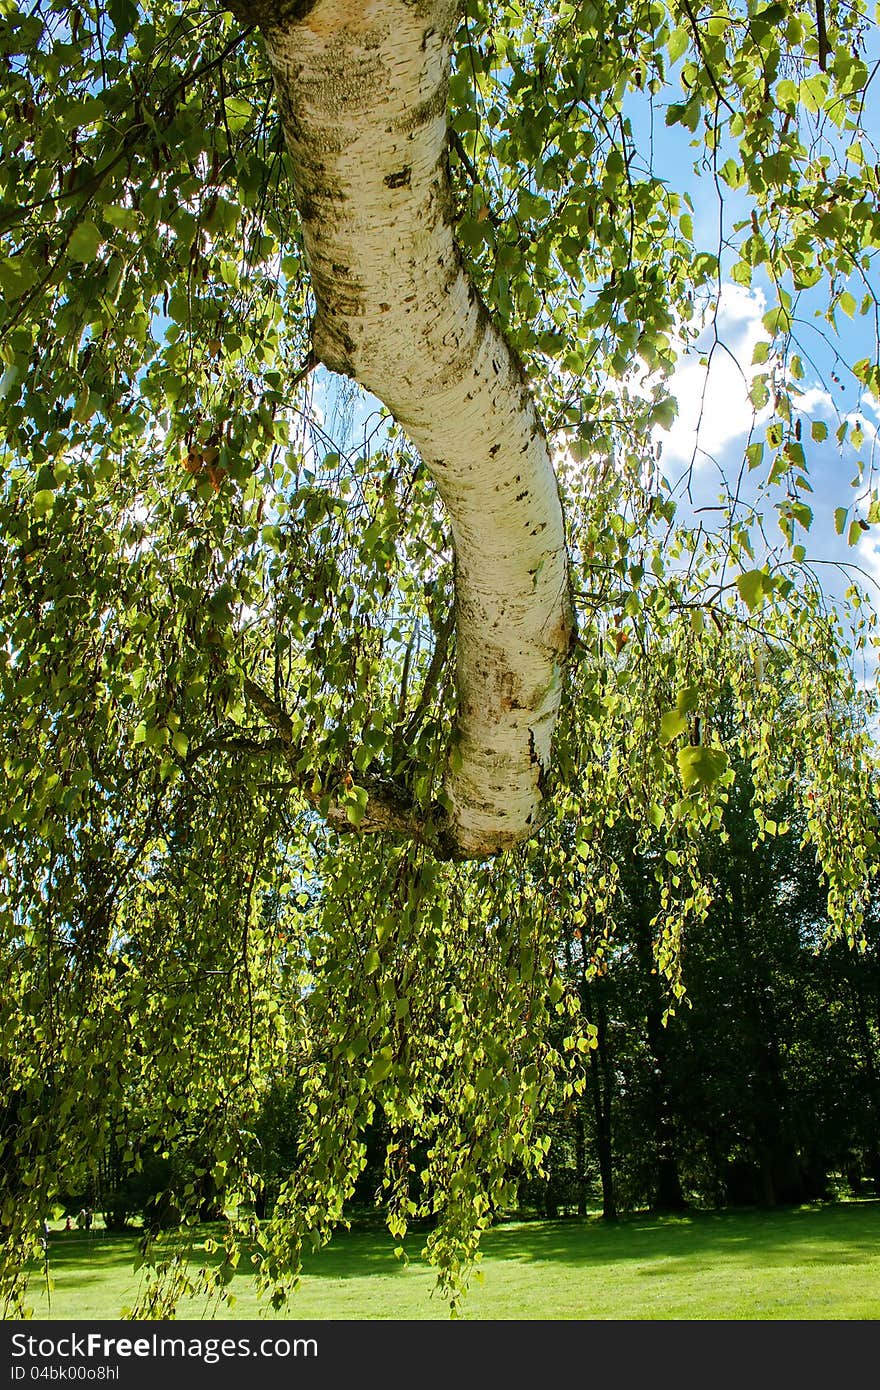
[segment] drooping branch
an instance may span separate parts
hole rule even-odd
[[[307,768],[294,774],[293,783],[309,804],[324,815],[328,823],[342,833],[393,833],[425,843],[439,859],[460,857],[461,853],[441,815],[427,815],[391,780],[369,771],[359,775],[368,795],[367,805],[355,824],[350,817],[350,805],[339,792],[315,788],[313,770]],[[288,713],[255,681],[245,677],[244,690],[247,698],[276,732],[276,737],[251,748],[251,752],[275,756],[279,754],[298,768],[301,750],[293,741],[293,723]],[[206,740],[206,752],[213,745]]]
[[[316,305],[314,353],[329,368],[354,378],[388,407],[422,455],[448,511],[454,544],[457,720],[445,784],[452,808],[446,832],[460,853],[477,858],[527,839],[539,824],[572,626],[562,509],[548,444],[519,361],[492,320],[465,269],[454,240],[447,160],[447,87],[459,4],[451,0],[236,0],[236,14],[261,29],[272,67]]]

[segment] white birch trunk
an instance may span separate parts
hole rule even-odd
[[[453,237],[446,155],[447,84],[458,3],[438,0],[238,0],[237,14],[260,25],[272,65],[316,304],[314,354],[331,369],[352,376],[387,406],[419,450],[448,511],[455,552],[457,727],[445,786],[453,808],[445,834],[455,854],[484,856],[528,838],[537,828],[572,628],[562,510],[548,446],[520,364],[487,312],[463,267]]]

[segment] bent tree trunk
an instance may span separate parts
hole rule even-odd
[[[452,852],[463,857],[482,857],[526,839],[537,829],[572,627],[562,510],[546,438],[518,360],[490,317],[463,266],[453,236],[447,160],[447,85],[459,4],[451,0],[236,0],[236,13],[262,31],[274,78],[316,305],[313,353],[330,369],[354,378],[386,405],[417,447],[448,511],[455,555],[457,728],[445,785],[452,807],[443,835]],[[390,824],[380,805],[367,810],[362,830]]]

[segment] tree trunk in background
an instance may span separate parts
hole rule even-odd
[[[866,1082],[866,1133],[867,1147],[866,1162],[876,1196],[880,1196],[880,1071],[877,1064],[874,1036],[866,1013],[863,994],[851,979],[849,987],[853,1006],[853,1013]]]
[[[645,882],[644,875],[637,873],[633,878],[633,927],[637,957],[644,980],[646,1007],[645,1024],[649,1051],[653,1060],[652,1073],[648,1085],[651,1123],[654,1137],[655,1182],[651,1205],[655,1210],[680,1211],[686,1210],[687,1204],[681,1184],[675,1148],[674,1108],[668,1072],[667,1037],[663,1022],[665,998],[660,979],[655,970],[651,922],[651,908],[642,895]]]
[[[574,1115],[576,1178],[577,1201],[577,1216],[586,1217],[588,1213],[588,1187],[586,1171],[586,1137],[583,1113],[579,1104]]]
[[[758,893],[744,871],[731,875],[731,892],[728,910],[730,937],[736,942],[742,995],[742,1015],[747,1027],[748,1050],[742,1061],[751,1073],[752,1148],[758,1171],[759,1199],[762,1205],[773,1208],[777,1203],[798,1202],[804,1198],[801,1166],[788,1119],[788,1092],[779,1042],[779,1029],[786,1024],[777,1018],[773,998],[773,982],[768,963],[760,949],[755,949],[748,924],[760,923],[762,912],[766,911],[763,895],[766,885],[758,884]]]
[[[612,1108],[614,1089],[614,1081],[608,1042],[608,1020],[602,980],[588,980],[584,954],[581,979],[581,996],[584,1015],[590,1021],[594,1022],[597,1030],[596,1046],[590,1056],[588,1071],[588,1084],[592,1100],[596,1133],[597,1155],[602,1190],[603,1218],[610,1221],[618,1219],[614,1175],[612,1133]]]
[[[274,78],[317,310],[314,328],[314,353],[328,368],[352,377],[386,404],[420,452],[448,512],[455,553],[457,723],[445,786],[453,808],[442,829],[450,852],[463,857],[485,856],[528,838],[540,824],[551,745],[573,625],[561,504],[548,444],[519,361],[494,324],[464,268],[454,240],[447,160],[447,94],[451,50],[460,5],[442,0],[236,0],[236,13],[262,31]],[[379,828],[383,818],[371,819],[369,807],[362,828]]]

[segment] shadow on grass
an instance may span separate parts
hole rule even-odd
[[[492,1228],[482,1243],[485,1260],[534,1266],[543,1264],[572,1267],[593,1267],[630,1261],[646,1265],[643,1275],[662,1275],[681,1261],[699,1265],[733,1257],[754,1264],[793,1263],[800,1265],[857,1264],[876,1255],[880,1245],[880,1199],[772,1210],[740,1210],[715,1213],[697,1212],[673,1216],[635,1216],[610,1225],[597,1217],[511,1223]],[[397,1241],[372,1222],[367,1228],[339,1232],[325,1249],[305,1257],[303,1272],[309,1279],[343,1281],[378,1275],[385,1279],[402,1278],[427,1264],[421,1256],[426,1234],[411,1233],[407,1240],[408,1267],[392,1254]],[[69,1289],[85,1288],[104,1277],[119,1278],[127,1269],[133,1279],[138,1240],[136,1233],[92,1234],[57,1232],[50,1237],[49,1260],[51,1274]],[[208,1234],[218,1235],[218,1227],[203,1227],[193,1234],[190,1261],[197,1266],[219,1264],[221,1253],[206,1255],[200,1246]],[[255,1271],[245,1252],[234,1277],[235,1284],[250,1279]],[[40,1284],[42,1269],[35,1266],[32,1276],[34,1291]]]
[[[79,1233],[55,1232],[49,1238],[48,1265],[52,1279],[69,1291],[88,1288],[106,1278],[123,1279],[127,1274],[133,1282],[139,1276],[134,1266],[139,1260],[138,1233],[133,1231],[84,1236]],[[386,1278],[406,1274],[406,1267],[392,1252],[399,1242],[375,1227],[365,1231],[339,1231],[328,1246],[318,1252],[304,1255],[304,1271],[311,1276],[338,1279],[361,1278],[376,1274]],[[207,1237],[222,1238],[222,1226],[205,1224],[188,1236],[169,1231],[155,1248],[156,1258],[181,1248],[186,1250],[192,1267],[215,1267],[223,1262],[223,1251],[205,1253],[203,1243]],[[255,1271],[245,1249],[233,1278],[235,1282],[252,1278]],[[29,1270],[31,1289],[36,1293],[44,1284],[44,1264],[32,1263]],[[411,1241],[410,1264],[422,1263],[418,1253],[425,1241]]]
[[[136,1236],[128,1232],[87,1235],[78,1233],[56,1232],[49,1237],[48,1262],[49,1273],[54,1281],[62,1277],[67,1289],[81,1289],[97,1283],[109,1275],[133,1274],[133,1267],[137,1257]],[[44,1264],[35,1263],[30,1266],[29,1273],[31,1290],[35,1292],[44,1284]]]
[[[547,1262],[573,1265],[607,1263],[621,1260],[660,1261],[737,1256],[754,1260],[759,1250],[762,1260],[795,1260],[799,1263],[858,1263],[880,1250],[880,1198],[852,1202],[770,1210],[761,1209],[630,1218],[611,1224],[596,1218],[519,1224],[489,1231],[482,1246],[486,1258],[532,1263]],[[650,1272],[662,1272],[662,1266]]]

